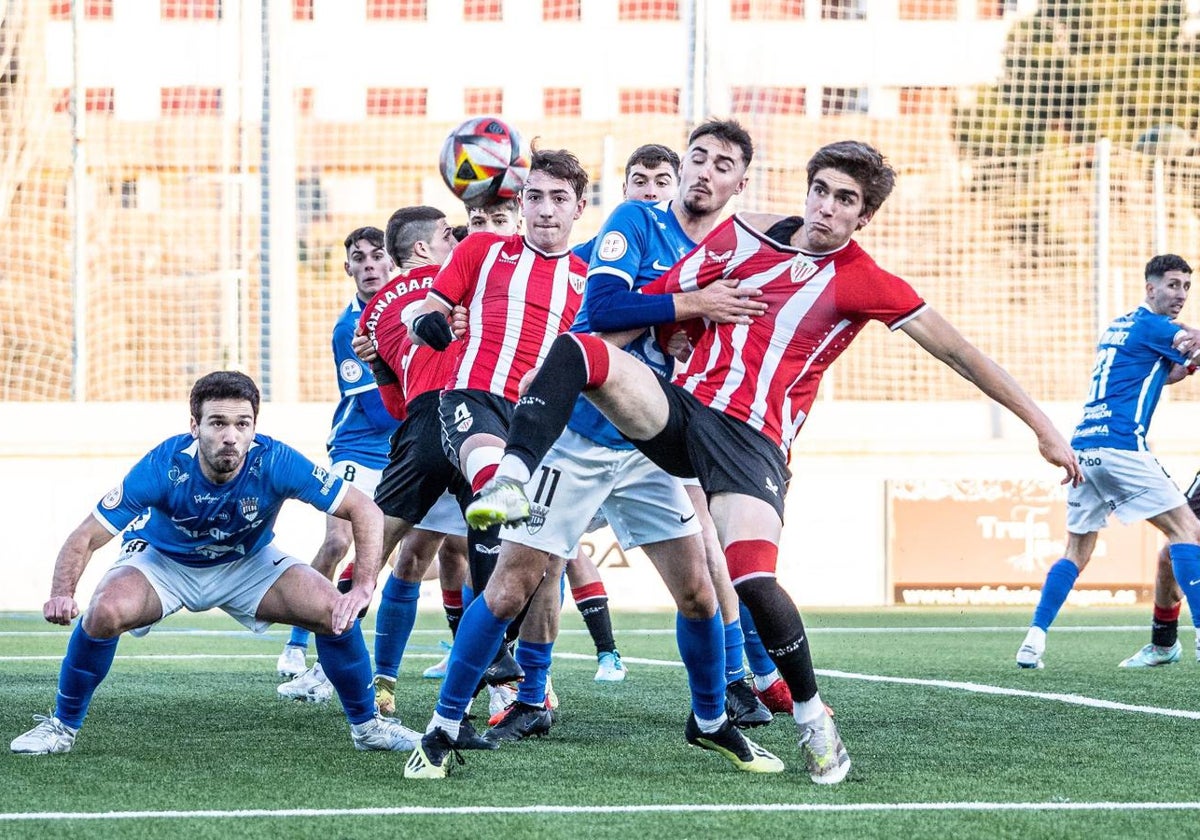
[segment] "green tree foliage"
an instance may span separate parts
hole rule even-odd
[[[1178,0],[1043,0],[1036,15],[1015,23],[1007,38],[1003,75],[997,85],[980,90],[974,103],[956,113],[956,135],[960,147],[966,156],[1001,156],[1034,151],[1058,144],[1091,143],[1102,136],[1128,148],[1161,141],[1165,138],[1195,137],[1200,121],[1200,66],[1196,33],[1189,27],[1185,1]]]

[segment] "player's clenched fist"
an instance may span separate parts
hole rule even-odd
[[[74,598],[69,596],[53,596],[44,604],[43,611],[44,617],[48,622],[61,625],[69,625],[74,618],[78,616],[79,612],[78,606]]]

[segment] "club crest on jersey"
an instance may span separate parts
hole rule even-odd
[[[574,273],[569,273],[569,284],[576,294],[583,294],[586,282],[586,278],[582,275]]]
[[[715,252],[710,250],[706,250],[705,258],[710,262],[719,263],[724,263],[729,261],[733,254],[733,249],[722,252]]]
[[[548,509],[546,506],[531,503],[529,510],[529,517],[526,521],[526,528],[530,534],[536,534],[544,526]]]
[[[625,238],[620,232],[612,231],[605,235],[596,251],[596,255],[602,260],[607,261],[615,261],[624,256],[627,250],[627,243]]]
[[[101,500],[101,506],[109,510],[117,508],[121,502],[123,495],[123,482],[110,490]]]
[[[177,486],[187,481],[189,477],[189,473],[183,471],[177,466],[172,466],[168,471],[167,476],[168,480],[172,485]]]
[[[352,383],[358,381],[362,376],[362,367],[356,360],[346,359],[341,363],[339,372],[341,377],[344,381]]]
[[[816,274],[819,269],[815,262],[802,254],[797,254],[791,262],[790,269],[790,278],[792,283],[801,283],[810,279]]]
[[[252,522],[257,519],[259,512],[259,499],[256,497],[247,497],[242,499],[238,502],[241,514],[246,520]]]

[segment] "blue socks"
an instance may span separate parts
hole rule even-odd
[[[1178,584],[1184,593],[1195,626],[1200,627],[1200,546],[1188,543],[1169,544],[1169,551],[1175,576]]]
[[[725,667],[725,680],[726,684],[744,679],[746,675],[744,664],[745,638],[740,619],[735,617],[733,621],[723,626]]]
[[[351,628],[337,636],[315,634],[315,640],[318,657],[326,676],[337,692],[350,723],[359,724],[371,720],[375,714],[375,704],[370,659],[361,630],[360,623],[356,620]]]
[[[311,634],[308,630],[298,627],[292,627],[289,639],[287,644],[291,646],[295,646],[307,649]]]
[[[61,666],[57,691],[55,716],[67,726],[77,730],[82,725],[94,692],[111,668],[119,636],[109,639],[96,639],[85,633],[82,620],[77,623],[68,643],[67,651]]]
[[[1079,574],[1078,566],[1066,558],[1060,558],[1047,573],[1038,604],[1033,614],[1032,625],[1047,631],[1063,605]]]
[[[724,641],[724,628],[719,610],[711,619],[689,619],[677,613],[676,628],[677,642],[681,657],[687,671],[693,713],[701,720],[718,720],[725,712],[725,664],[721,653]]]
[[[769,675],[776,670],[776,665],[767,652],[758,633],[757,628],[749,611],[739,600],[739,607],[740,619],[745,639],[745,655],[752,673],[757,676]]]
[[[420,589],[420,584],[404,581],[390,574],[383,589],[376,620],[375,651],[375,673],[395,679],[397,677],[402,657],[415,623]]]
[[[514,657],[525,673],[525,677],[518,685],[517,701],[540,708],[545,704],[547,675],[551,664],[553,643],[534,643],[520,640]]]
[[[450,655],[446,676],[443,681],[435,713],[449,720],[458,721],[462,719],[466,709],[487,667],[492,661],[503,640],[509,621],[497,618],[491,611],[484,597],[476,597],[464,613]]]

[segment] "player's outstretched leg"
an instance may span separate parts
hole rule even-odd
[[[1029,629],[1016,655],[1016,664],[1022,669],[1036,669],[1044,667],[1043,658],[1046,645],[1046,635],[1049,627],[1057,615],[1074,585],[1079,573],[1079,567],[1068,558],[1062,557],[1048,570],[1039,600]]]
[[[380,715],[376,709],[371,674],[370,658],[362,634],[360,624],[356,621],[350,629],[339,635],[315,634],[318,655],[328,679],[339,696],[351,728],[352,741],[357,750],[412,750],[420,740],[421,734],[403,725],[399,720]]]
[[[512,479],[494,478],[485,485],[464,511],[468,527],[475,529],[485,529],[497,524],[511,526],[527,520],[530,515],[530,506],[521,483]]]
[[[119,636],[106,639],[92,637],[85,631],[82,619],[73,630],[60,670],[54,715],[48,717],[35,714],[36,726],[13,740],[10,745],[12,752],[22,754],[49,754],[69,752],[86,715],[94,692],[109,671],[114,658]]]

